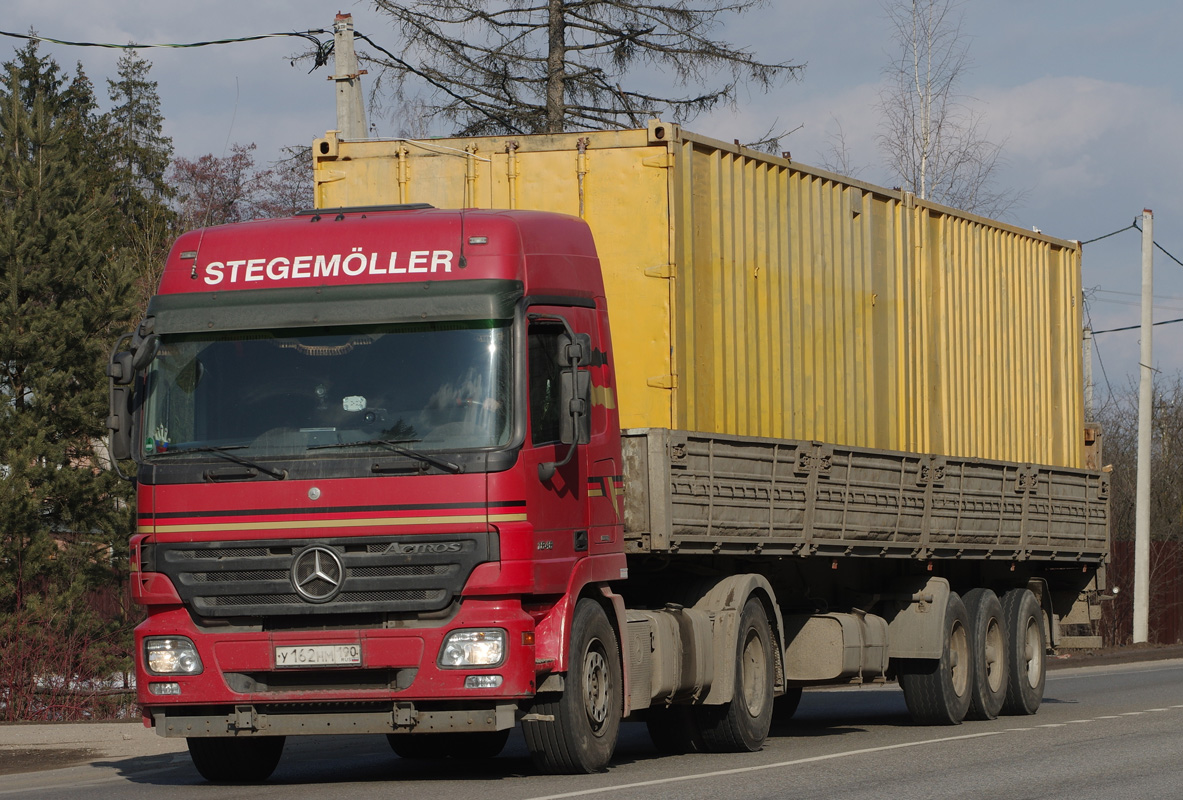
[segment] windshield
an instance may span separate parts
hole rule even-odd
[[[314,455],[319,459],[352,447],[323,448],[357,442],[356,448],[384,449],[377,440],[393,441],[415,450],[462,450],[506,445],[510,435],[511,374],[510,322],[486,321],[471,323],[373,326],[165,336],[146,377],[141,451],[149,457],[199,448],[232,447],[237,455]]]

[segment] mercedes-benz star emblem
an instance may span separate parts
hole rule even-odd
[[[322,603],[330,601],[340,592],[344,576],[344,570],[340,557],[330,548],[317,545],[306,548],[297,554],[293,560],[290,572],[291,581],[297,593],[306,601],[312,603]]]

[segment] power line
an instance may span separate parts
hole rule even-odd
[[[257,41],[270,38],[297,37],[310,40],[316,44],[319,50],[323,45],[316,37],[317,34],[328,34],[332,32],[322,29],[311,29],[307,31],[278,32],[248,36],[187,43],[121,44],[94,42],[81,42],[64,40],[33,34],[21,34],[0,30],[0,35],[24,40],[45,42],[68,46],[120,49],[172,48],[192,48]]]
[[[1183,266],[1183,261],[1181,261],[1155,241],[1153,245],[1175,262],[1181,266]],[[1136,222],[1132,226],[1141,232],[1141,228],[1138,228]]]
[[[1136,227],[1136,222],[1126,227],[1092,239],[1080,242],[1081,246],[1089,244],[1114,236],[1125,231]]]
[[[1106,333],[1136,330],[1140,329],[1142,325],[1127,326],[1109,329],[1093,331],[1093,336]],[[1172,324],[1183,322],[1183,317],[1174,319],[1156,322],[1152,322],[1152,326]]]
[[[1078,242],[1081,246],[1093,243],[1116,235],[1128,230],[1133,229],[1141,231],[1136,218],[1129,226],[1089,240]],[[1176,257],[1156,241],[1152,244],[1169,258],[1181,266],[1183,266],[1183,261]]]
[[[1102,375],[1105,381],[1109,399],[1113,398],[1113,390],[1110,382],[1107,373],[1101,353],[1100,344],[1093,338],[1093,351],[1101,368]],[[1084,308],[1084,313],[1088,320],[1088,327],[1092,329],[1091,310],[1086,298],[1083,304]]]
[[[354,38],[363,40],[388,57],[397,66],[415,75],[459,102],[478,112],[495,120],[512,132],[525,135],[523,131],[508,120],[479,105],[472,100],[459,94],[445,84],[433,78],[375,42],[370,37],[355,31]]]

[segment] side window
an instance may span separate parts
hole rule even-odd
[[[561,367],[558,361],[558,352],[560,337],[563,333],[562,326],[551,323],[534,323],[530,326],[528,338],[529,408],[533,444],[544,444],[560,441],[560,379]]]

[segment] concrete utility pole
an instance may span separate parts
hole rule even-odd
[[[337,124],[340,139],[368,139],[360,78],[366,71],[359,71],[354,45],[354,29],[352,15],[337,13],[334,24],[334,67],[335,75],[330,78],[336,82],[336,96]]]
[[[1152,405],[1153,401],[1152,345],[1153,305],[1153,211],[1144,208],[1142,234],[1142,292],[1140,378],[1139,403],[1134,571],[1133,626],[1133,643],[1148,642],[1149,595],[1150,491]]]
[[[1083,330],[1083,356],[1082,360],[1084,372],[1084,418],[1086,423],[1092,422],[1093,418],[1094,384],[1092,367],[1093,347],[1093,332],[1091,326],[1086,326]]]

